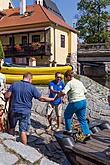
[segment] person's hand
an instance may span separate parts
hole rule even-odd
[[[65,98],[62,98],[62,103],[65,104],[66,102]]]
[[[3,89],[2,94],[5,95],[6,91],[4,90]]]
[[[54,101],[58,99],[59,97],[57,93],[54,98]]]
[[[52,102],[56,99],[53,98],[51,98],[51,102]]]
[[[59,91],[57,93],[58,97],[61,97],[62,93],[63,92]]]
[[[66,96],[65,96],[63,97],[62,98],[62,103],[65,104],[69,101],[68,100]]]

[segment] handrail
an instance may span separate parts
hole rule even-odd
[[[84,50],[82,51],[89,50],[110,50],[110,44],[108,43],[96,43],[92,44],[79,44],[78,46],[78,50]]]

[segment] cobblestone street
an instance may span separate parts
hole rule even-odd
[[[32,112],[31,121],[31,125],[28,137],[28,145],[26,146],[19,142],[18,130],[16,130],[16,136],[13,136],[6,133],[0,133],[0,165],[13,165],[11,164],[20,165],[29,165],[33,164],[38,165],[55,165],[59,164],[64,165],[69,165],[69,162],[67,161],[65,156],[57,142],[55,138],[51,133],[51,135],[47,134],[45,130],[48,124],[46,118]]]

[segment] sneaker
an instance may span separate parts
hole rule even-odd
[[[52,130],[52,126],[47,126],[49,127],[45,130],[48,132]]]
[[[67,130],[63,131],[63,134],[66,135],[72,135],[72,130],[68,131],[69,130]]]
[[[56,130],[57,132],[61,130],[62,129],[58,128]]]

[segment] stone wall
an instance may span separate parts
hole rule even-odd
[[[87,113],[91,118],[105,120],[110,121],[110,108],[108,104],[107,97],[108,97],[109,89],[103,86],[87,77],[83,76],[81,76],[81,80],[84,84],[87,90],[87,96],[86,94],[87,102]]]
[[[91,77],[89,76],[94,77],[105,77],[106,73],[106,70],[105,65],[101,65],[99,66],[85,66],[83,67],[83,71],[85,76],[88,76]]]
[[[84,84],[87,89],[87,96],[86,94],[87,102],[87,115],[91,116],[89,117],[96,119],[94,118],[98,119],[110,121],[110,108],[108,104],[107,98],[109,91],[109,89],[103,86],[87,77],[83,76],[81,76],[80,79]],[[33,100],[33,105],[32,109],[40,114],[44,116],[45,114],[46,116],[46,113],[47,103],[42,103],[37,100]],[[48,87],[38,87],[41,91],[43,94],[44,95],[48,95],[49,91],[48,92]],[[64,103],[63,105],[63,109],[65,109],[66,105]]]

